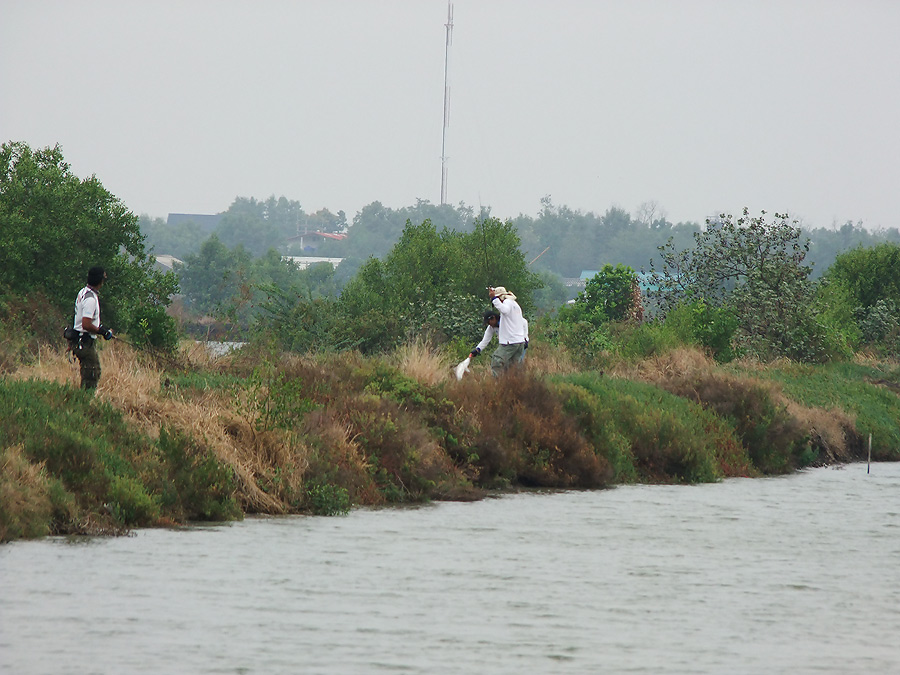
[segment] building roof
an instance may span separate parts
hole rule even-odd
[[[348,235],[345,233],[329,233],[317,231],[313,232],[308,232],[290,237],[286,240],[291,241],[304,238],[305,237],[320,236],[324,238],[328,238],[336,240],[341,240],[346,239]]]
[[[291,261],[293,263],[301,270],[305,269],[314,264],[325,262],[329,262],[335,269],[343,260],[343,258],[318,257],[310,256],[282,256],[283,260]]]
[[[155,261],[158,267],[159,267],[165,271],[170,271],[174,270],[174,264],[183,264],[183,261],[170,255],[163,254],[161,255],[154,255]]]

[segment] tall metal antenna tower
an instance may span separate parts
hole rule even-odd
[[[446,136],[449,125],[450,105],[449,68],[449,63],[450,47],[452,43],[453,17],[453,7],[452,3],[448,2],[448,19],[445,25],[446,31],[444,82],[443,123],[442,138],[441,161],[441,186],[440,205],[446,204],[447,188],[447,175]]]

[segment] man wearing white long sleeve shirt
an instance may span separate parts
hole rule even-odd
[[[524,353],[527,336],[527,324],[523,316],[521,308],[516,301],[516,296],[502,287],[488,288],[492,305],[499,311],[500,315],[498,330],[499,347],[492,356],[491,363],[492,374],[497,377],[511,366],[520,362]]]
[[[484,312],[483,321],[486,327],[482,340],[477,344],[469,354],[469,358],[475,358],[489,345],[492,339],[498,335],[499,329],[500,314],[495,309]],[[523,362],[528,346],[528,323],[527,319],[523,319],[525,330],[525,347],[519,361]]]
[[[498,335],[500,315],[496,310],[487,310],[483,316],[483,321],[486,327],[482,340],[473,348],[469,355],[470,358],[474,358],[480,354],[490,343],[493,338]]]

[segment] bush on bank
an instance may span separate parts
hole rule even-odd
[[[526,369],[495,381],[481,362],[460,382],[449,376],[454,356],[422,346],[380,358],[348,353],[303,356],[278,354],[261,344],[227,358],[159,367],[120,344],[103,346],[104,375],[96,399],[75,388],[76,376],[61,354],[43,352],[39,364],[0,380],[0,408],[12,411],[0,432],[0,540],[49,534],[121,532],[130,527],[241,517],[242,512],[344,514],[351,506],[478,498],[489,490],[527,488],[599,488],[627,482],[691,483],[790,471],[805,466],[861,458],[861,434],[873,429],[877,459],[900,459],[900,440],[896,439],[900,397],[883,382],[897,382],[897,373],[857,367],[775,365],[763,368],[720,367],[696,351],[656,356],[607,374],[554,368],[555,351],[533,345]]]
[[[836,362],[814,367],[801,364],[784,362],[768,367],[751,370],[738,368],[734,370],[745,377],[751,374],[759,379],[776,383],[790,399],[820,410],[835,411],[832,415],[841,417],[850,450],[856,459],[867,456],[868,437],[872,436],[872,459],[876,461],[894,461],[900,458],[900,415],[897,407],[900,396],[900,367],[889,365]]]
[[[0,430],[0,463],[3,469],[0,479],[0,540],[49,534],[121,532],[130,527],[191,520],[223,520],[241,517],[234,496],[232,472],[195,440],[183,434],[162,429],[156,442],[135,431],[121,412],[73,387],[40,381],[17,381],[0,378],[0,409],[8,411]]]

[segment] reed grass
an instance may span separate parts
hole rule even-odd
[[[434,386],[442,382],[449,380],[452,366],[449,355],[434,347],[421,337],[416,339],[401,346],[396,350],[393,356],[401,372],[421,383],[430,386]]]

